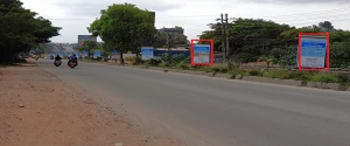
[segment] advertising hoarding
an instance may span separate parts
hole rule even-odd
[[[153,58],[154,58],[154,48],[152,47],[142,47],[141,50],[142,60],[149,60]]]
[[[298,63],[299,65],[299,70],[329,70],[329,34],[327,33],[300,33],[299,38]]]
[[[214,64],[214,41],[212,40],[192,40],[191,43],[191,64],[194,66],[210,66]],[[195,42],[202,43],[202,44],[195,44]],[[208,44],[203,44],[204,43],[210,43]]]
[[[210,63],[210,45],[200,45],[196,44],[195,46],[194,44],[194,63],[200,64],[207,63],[207,64]]]
[[[97,37],[96,36],[88,35],[78,35],[78,45],[81,46],[83,45],[84,41],[92,41],[97,42]]]

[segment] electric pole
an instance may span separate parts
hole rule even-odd
[[[226,50],[226,53],[225,51],[226,56],[224,57],[227,57],[228,61],[230,61],[229,57],[230,59],[230,54],[229,39],[229,33],[228,29],[229,25],[228,20],[228,15],[226,12],[225,17],[225,36],[226,40],[225,38],[226,44],[226,48],[225,46]]]
[[[220,36],[222,41],[222,45],[223,61],[226,62],[228,61],[226,60],[230,58],[230,54],[229,39],[229,20],[227,12],[224,17],[224,14],[221,14],[221,19],[217,19],[221,22],[218,23],[218,28],[221,36]]]
[[[225,15],[221,14],[221,26],[222,40],[222,45],[223,49],[222,47],[223,55],[223,61],[226,62],[226,45],[225,41],[226,31],[226,25],[224,23],[224,16]]]

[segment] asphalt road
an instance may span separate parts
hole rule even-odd
[[[62,80],[86,89],[90,94],[100,94],[101,100],[107,103],[116,110],[122,103],[144,127],[164,135],[173,136],[182,140],[188,145],[266,146],[350,146],[350,93],[342,92],[294,87],[239,81],[234,81],[174,73],[169,73],[108,65],[83,63],[77,68],[72,70],[64,66],[56,69],[51,63],[42,62],[40,66],[44,69],[55,74]]]

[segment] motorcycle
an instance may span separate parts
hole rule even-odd
[[[55,66],[58,67],[62,64],[62,61],[60,60],[55,60],[54,63]]]
[[[78,65],[78,62],[76,61],[69,61],[67,65],[71,68],[73,69],[74,68]]]

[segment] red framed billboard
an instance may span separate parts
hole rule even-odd
[[[210,66],[214,64],[214,41],[212,40],[206,40],[195,39],[191,40],[191,51],[190,49],[191,57],[191,65],[194,66]]]
[[[324,70],[328,71],[330,68],[330,44],[329,37],[330,39],[329,33],[299,33],[299,37],[298,58],[298,66],[300,71],[306,71],[311,70],[309,71],[318,70]]]

